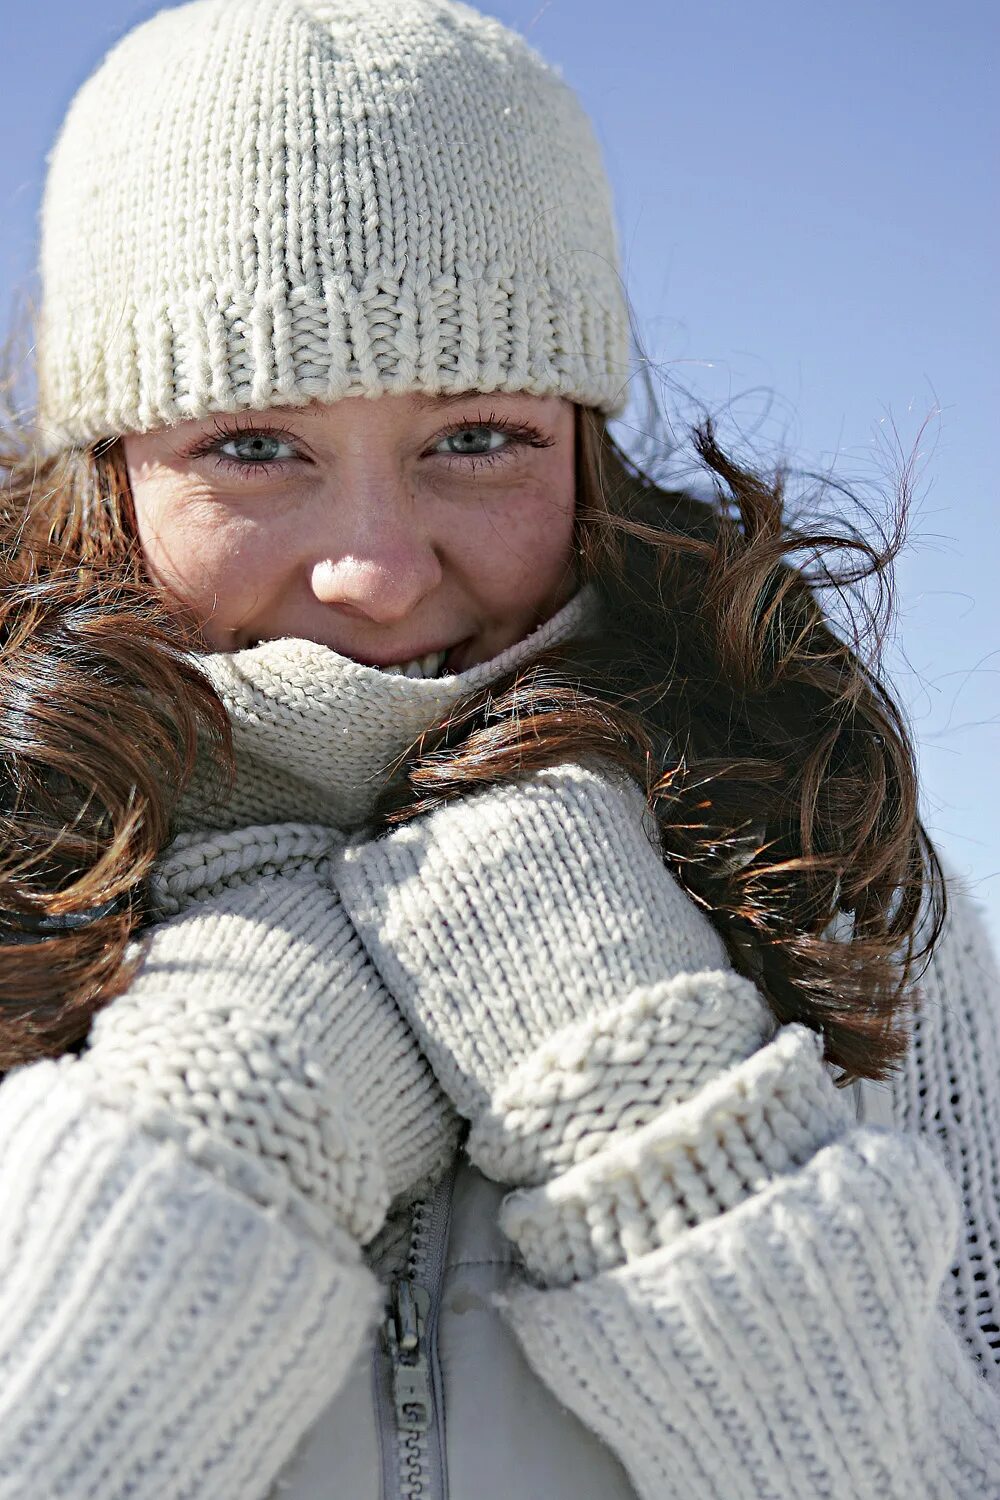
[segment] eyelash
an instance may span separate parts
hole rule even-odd
[[[488,418],[454,423],[432,438],[432,448],[457,432],[480,428],[502,431],[511,441],[500,448],[476,455],[448,454],[429,455],[466,465],[470,473],[481,467],[491,467],[517,456],[518,447],[547,448],[555,441],[530,424],[517,422],[491,412]],[[276,429],[244,425],[230,425],[220,420],[214,423],[214,436],[204,439],[187,453],[189,460],[214,456],[215,466],[245,478],[255,473],[281,471],[292,459],[262,460],[237,460],[218,451],[222,445],[237,438],[254,436],[269,438],[294,446],[295,440],[291,435]]]

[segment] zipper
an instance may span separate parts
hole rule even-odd
[[[381,1500],[447,1500],[447,1479],[444,1452],[443,1387],[437,1349],[437,1326],[457,1161],[452,1164],[427,1196],[416,1201],[412,1208],[410,1239],[404,1273],[392,1279],[375,1353],[374,1379],[383,1471]]]

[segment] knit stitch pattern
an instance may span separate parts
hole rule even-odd
[[[364,826],[378,794],[394,779],[397,764],[420,735],[446,722],[453,709],[505,674],[529,665],[535,655],[600,629],[597,598],[592,585],[585,586],[546,622],[494,657],[457,674],[421,680],[387,674],[354,661],[317,642],[293,638],[271,641],[233,653],[215,653],[192,658],[226,704],[232,729],[237,768],[235,790],[224,806],[219,801],[207,757],[202,757],[196,777],[176,814],[175,830],[199,840],[207,825],[222,830],[277,823],[323,824],[347,832]]]
[[[289,1212],[321,1235],[332,1220],[363,1244],[379,1231],[392,1198],[445,1166],[455,1149],[458,1123],[410,1038],[324,875],[323,859],[308,873],[251,878],[250,840],[223,834],[203,841],[204,867],[215,878],[229,842],[239,855],[240,879],[218,896],[208,894],[191,879],[196,850],[187,841],[179,857],[188,895],[178,914],[152,929],[140,969],[125,995],[97,1015],[78,1071],[95,1097],[131,1113],[148,1133],[182,1139],[191,1158],[221,1168],[246,1195]],[[160,881],[179,898],[171,854],[161,866]],[[261,840],[266,858],[272,854],[273,834],[264,828]]]
[[[969,1500],[1000,1495],[1000,1354],[996,1343],[1000,1169],[1000,981],[979,914],[953,885],[949,920],[925,980],[916,1039],[890,1089],[896,1129],[853,1125],[846,1095],[830,1087],[814,1034],[786,1026],[765,1042],[748,1034],[746,1059],[726,1067],[645,1122],[622,1106],[623,1132],[542,1183],[507,1195],[503,1224],[534,1256],[530,1281],[512,1278],[500,1301],[537,1376],[619,1457],[640,1500]],[[15,1069],[0,1085],[0,1500],[66,1496],[76,1500],[269,1500],[285,1493],[281,1468],[349,1378],[349,1365],[371,1340],[381,1297],[368,1256],[394,1260],[401,1236],[390,1219],[362,1254],[338,1218],[296,1184],[298,1157],[241,1150],[287,1180],[285,1204],[259,1201],[225,1162],[194,1158],[189,1099],[177,1085],[155,1096],[178,1121],[176,1133],[146,1130],[136,1088],[108,1103],[86,1062],[89,1054]],[[247,900],[287,862],[289,886],[308,890],[343,841],[303,819],[290,829],[267,824],[264,788],[240,791],[258,827],[183,833],[154,880],[162,943],[222,899]],[[651,1024],[659,984],[739,982],[709,961],[700,912],[679,894],[670,933],[685,959],[675,980],[612,986],[605,1009],[634,1019],[651,1050],[665,1033]],[[567,1101],[578,1057],[599,1084],[604,1067],[627,1069],[595,1007],[591,1028],[567,1031],[566,1072],[543,1111]],[[200,1016],[190,954],[173,964],[162,947],[157,1007],[169,1015],[155,1068],[167,1068],[176,1015]],[[279,773],[246,724],[241,774],[273,784]],[[299,700],[282,720],[290,756],[306,758],[306,712]],[[349,741],[356,698],[335,722],[321,692],[324,732],[338,746]],[[264,935],[243,919],[238,965],[252,967]],[[272,1053],[291,1085],[301,1083],[302,1054],[294,1047]],[[240,1010],[274,1007],[272,992],[237,992]],[[335,768],[333,752],[315,766],[317,800]],[[220,993],[205,1014],[230,1014]],[[282,927],[278,902],[259,913]],[[384,699],[386,743],[396,731]],[[367,1096],[360,1113],[376,1130]],[[311,1220],[291,1209],[311,1201]]]
[[[42,307],[39,376],[42,439],[53,447],[223,412],[395,392],[523,391],[561,396],[614,413],[623,410],[628,372],[628,324],[610,190],[592,128],[572,90],[514,31],[454,0],[199,0],[157,14],[122,40],[73,101],[51,159],[42,216]]]
[[[950,919],[920,984],[921,1002],[916,1016],[910,1051],[891,1092],[893,1123],[932,1141],[960,1192],[962,1207],[959,1248],[944,1287],[953,1317],[986,1369],[996,1372],[1000,1388],[1000,969],[984,913],[954,878],[949,885]]]
[[[561,1286],[590,1278],[670,1245],[688,1230],[734,1208],[775,1180],[800,1166],[843,1130],[849,1109],[827,1075],[813,1065],[820,1049],[818,1036],[800,1025],[785,1026],[774,1042],[712,1080],[678,1108],[662,1111],[637,1130],[619,1132],[599,1155],[538,1189],[509,1194],[501,1212],[501,1225],[522,1254],[528,1272],[540,1285]]]
[[[502,1304],[534,1369],[586,1425],[602,1435],[624,1461],[640,1500],[937,1500],[985,1500],[1000,1494],[999,1401],[934,1303],[954,1245],[958,1216],[953,1184],[931,1146],[917,1137],[863,1126],[829,1139],[797,1170],[781,1174],[745,1198],[734,1210],[715,1215],[633,1261],[566,1288],[511,1287]]]
[[[351,1238],[330,1225],[322,1244],[302,1222],[251,1201],[224,1176],[193,1160],[181,1143],[148,1135],[127,1109],[102,1103],[83,1085],[78,1061],[68,1058],[14,1070],[0,1091],[0,1498],[61,1497],[71,1500],[243,1500],[264,1496],[274,1473],[335,1393],[380,1304],[380,1290]]]
[[[768,1030],[751,982],[731,973],[704,971],[680,976],[629,992],[624,1000],[558,1030],[512,1070],[497,1090],[467,1139],[471,1158],[489,1164],[489,1174],[497,1180],[542,1183],[619,1141],[696,1092],[711,1069],[722,1070],[742,1062],[750,1045]]]
[[[645,799],[636,785],[591,767],[565,765],[452,803],[375,841],[357,836],[333,857],[331,869],[351,919],[458,1111],[471,1121],[468,1155],[487,1176],[516,1185],[536,1184],[624,1136],[761,1046],[775,1026],[755,986],[733,974],[720,936],[668,873],[645,823]]]

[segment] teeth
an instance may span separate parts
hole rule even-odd
[[[445,661],[447,655],[446,651],[431,653],[420,659],[414,659],[406,663],[389,665],[381,669],[384,674],[402,676],[410,678],[432,678],[438,675]]]

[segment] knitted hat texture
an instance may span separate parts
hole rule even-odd
[[[628,369],[628,324],[610,190],[592,127],[572,90],[515,32],[453,0],[197,0],[158,14],[123,38],[76,95],[52,153],[42,213],[39,418],[47,443],[82,442],[210,414],[390,392],[522,391],[560,395],[614,414],[623,410]]]

